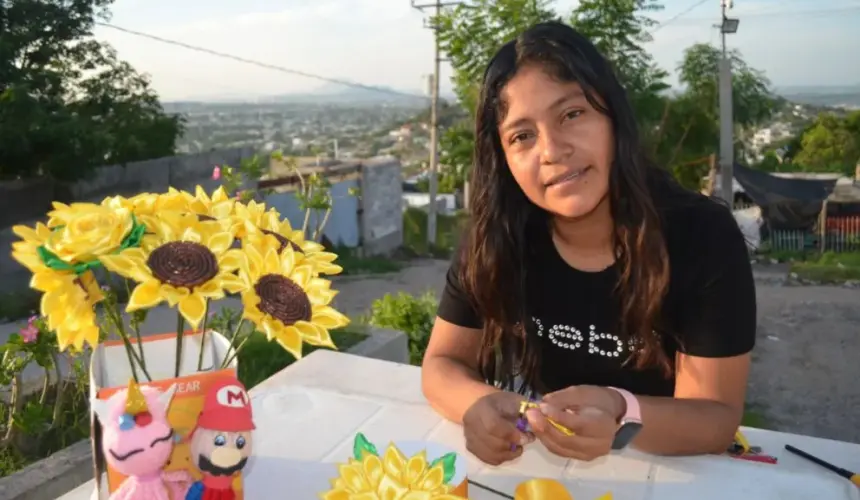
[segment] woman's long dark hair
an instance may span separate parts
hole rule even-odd
[[[537,64],[558,80],[580,83],[590,104],[611,119],[615,138],[615,154],[609,177],[609,193],[619,274],[617,292],[621,309],[620,335],[627,338],[635,337],[641,344],[632,361],[637,368],[659,366],[668,376],[672,366],[655,331],[669,283],[669,264],[658,211],[653,202],[649,186],[653,177],[659,175],[646,159],[641,146],[635,116],[626,94],[608,62],[590,41],[570,27],[558,22],[537,24],[502,47],[491,61],[485,73],[477,110],[474,163],[471,179],[470,208],[472,215],[461,257],[461,280],[484,321],[480,364],[482,377],[512,389],[514,376],[520,374],[529,387],[541,387],[538,372],[540,354],[533,335],[527,335],[526,291],[527,228],[536,221],[548,221],[549,216],[528,199],[513,177],[507,164],[498,131],[502,110],[501,91],[523,65]]]

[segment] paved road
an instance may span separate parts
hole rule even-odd
[[[786,286],[779,284],[787,271],[783,266],[756,266],[759,316],[758,346],[755,352],[748,398],[773,427],[779,430],[855,442],[860,442],[860,426],[856,425],[860,409],[860,386],[855,379],[860,373],[860,290],[835,287]],[[418,295],[430,289],[438,294],[442,290],[447,262],[435,260],[418,260],[408,268],[394,274],[359,277],[337,277],[333,286],[340,291],[334,305],[347,315],[355,317],[366,312],[374,300],[388,293],[405,292]],[[144,328],[145,333],[169,332],[175,324],[175,312],[163,307],[152,312]],[[19,325],[0,325],[0,343]],[[240,307],[236,301],[222,301],[218,307]]]

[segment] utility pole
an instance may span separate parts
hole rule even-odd
[[[439,150],[438,137],[439,133],[438,114],[440,69],[441,61],[437,20],[444,6],[458,5],[463,2],[457,1],[447,1],[437,0],[433,3],[427,4],[416,4],[415,0],[411,0],[412,7],[422,12],[426,9],[432,7],[434,11],[434,16],[430,22],[425,21],[425,27],[431,29],[434,33],[434,52],[433,61],[434,67],[431,85],[430,136],[429,190],[429,197],[427,231],[427,238],[428,246],[432,248],[436,244],[437,222],[437,208],[438,164]]]
[[[719,66],[718,75],[720,131],[719,164],[721,177],[720,192],[723,199],[732,207],[734,201],[733,178],[734,148],[733,129],[733,113],[732,74],[731,61],[727,52],[726,35],[736,33],[740,20],[728,18],[726,14],[733,5],[732,0],[721,0],[721,22],[718,26],[721,33],[721,41],[722,55]]]

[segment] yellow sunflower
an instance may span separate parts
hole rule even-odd
[[[270,340],[275,340],[296,358],[302,358],[302,342],[318,346],[335,347],[328,330],[347,326],[349,319],[328,305],[337,293],[330,288],[330,281],[315,276],[310,266],[297,266],[297,253],[288,245],[280,254],[273,247],[267,247],[264,254],[251,245],[242,248],[248,258],[248,267],[242,271],[249,286],[241,296],[244,308],[243,317],[253,322]]]
[[[185,193],[188,204],[188,210],[192,213],[196,214],[200,220],[209,221],[218,221],[222,223],[226,229],[232,230],[234,234],[239,231],[239,226],[242,222],[233,217],[235,200],[230,198],[225,189],[221,187],[214,191],[210,197],[202,187],[198,185],[195,190],[195,194]]]
[[[165,212],[165,211],[182,212],[188,211],[190,194],[170,187],[167,193],[153,194],[155,193],[142,193],[129,198],[118,196],[109,197],[104,199],[101,204],[108,207],[115,208],[126,208],[140,218],[153,217]]]
[[[246,204],[236,200],[234,207],[234,217],[242,224],[238,227],[237,238],[244,238],[248,233],[256,231],[264,217],[269,213],[273,213],[280,217],[280,215],[274,208],[266,209],[265,203],[260,203],[252,200]]]
[[[71,346],[81,351],[86,343],[93,347],[99,343],[99,333],[94,308],[104,297],[92,272],[88,270],[78,275],[69,264],[57,263],[66,270],[53,269],[47,265],[40,251],[54,232],[44,224],[39,223],[33,228],[18,225],[13,227],[13,232],[22,239],[13,244],[12,257],[33,273],[30,284],[31,288],[43,292],[40,308],[41,314],[47,318],[48,327],[56,332],[59,348],[62,351]]]
[[[234,273],[237,269],[245,267],[246,256],[242,251],[230,248],[233,242],[233,235],[217,223],[199,221],[196,216],[169,212],[160,216],[152,234],[144,236],[141,247],[127,249],[118,254],[103,256],[99,259],[107,269],[120,275],[138,282],[129,299],[126,311],[151,308],[166,300],[171,307],[178,306],[179,312],[195,330],[204,318],[206,307],[206,299],[222,299],[226,292],[237,293],[246,289],[245,282]]]
[[[282,218],[276,211],[269,211],[262,215],[256,225],[256,230],[247,233],[245,240],[256,247],[267,246],[274,246],[280,252],[288,245],[297,253],[297,265],[310,266],[316,274],[334,275],[342,272],[342,267],[332,262],[338,258],[337,254],[325,251],[323,245],[306,239],[303,231],[293,229],[288,219]]]
[[[382,457],[372,454],[365,454],[361,461],[351,458],[349,462],[338,466],[339,477],[331,481],[332,489],[320,495],[321,500],[466,500],[461,497],[451,494],[452,487],[444,483],[444,470],[441,463],[431,467],[424,451],[408,458],[391,443]]]
[[[100,330],[94,308],[104,297],[92,271],[87,271],[77,276],[70,273],[48,273],[40,275],[38,283],[34,274],[33,288],[40,289],[44,288],[40,306],[40,313],[47,318],[47,327],[56,332],[60,352],[72,345],[76,351],[82,351],[85,342],[94,348],[98,343]]]

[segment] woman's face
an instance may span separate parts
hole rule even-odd
[[[563,217],[578,218],[589,214],[607,197],[610,171],[614,154],[614,140],[611,120],[589,104],[579,84],[559,81],[551,77],[537,65],[522,67],[503,89],[502,96],[506,109],[499,126],[500,138],[508,164],[515,179],[528,198],[543,209]]]

